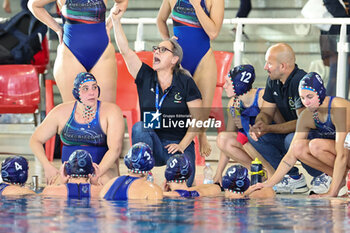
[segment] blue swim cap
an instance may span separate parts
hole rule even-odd
[[[93,174],[94,172],[93,163],[91,155],[88,151],[84,150],[75,150],[70,156],[66,164],[65,163],[65,168],[66,174],[71,176],[74,177],[88,177],[89,174]]]
[[[76,77],[74,81],[74,86],[72,92],[74,98],[80,102],[81,102],[80,97],[79,91],[82,84],[83,84],[86,82],[93,81],[97,82],[96,78],[90,73],[86,72],[80,72]],[[98,85],[98,98],[100,95],[100,88]]]
[[[192,168],[191,163],[188,157],[184,154],[178,154],[171,156],[167,161],[165,172],[165,177],[167,181],[172,182],[184,182],[191,176],[192,172]]]
[[[153,156],[152,151],[148,144],[141,142],[135,144],[129,149],[128,153],[124,158],[124,162],[127,167],[131,172],[136,173],[146,173],[151,170],[154,166],[155,162]]]
[[[234,165],[227,169],[227,170],[225,175],[222,180],[222,187],[226,190],[228,190],[242,193],[248,189],[250,185],[250,181],[248,177],[248,170],[244,167],[240,165]]]
[[[14,184],[23,184],[27,181],[28,175],[28,163],[26,159],[24,157],[20,156],[17,156],[13,157],[9,157],[5,159],[2,163],[1,168],[1,174],[3,181],[8,182]]]
[[[246,65],[241,65],[237,66],[230,70],[228,75],[230,78],[232,82],[233,88],[234,91],[236,96],[239,96],[244,94],[251,90],[253,82],[255,81],[255,71],[253,66],[248,64]]]
[[[300,80],[299,86],[299,90],[304,89],[312,91],[317,93],[319,100],[319,104],[320,106],[323,102],[326,96],[326,89],[324,86],[323,80],[319,74],[315,72],[311,72],[307,74]]]

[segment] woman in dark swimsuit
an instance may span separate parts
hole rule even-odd
[[[299,93],[303,104],[307,109],[300,114],[297,124],[297,128],[290,147],[273,176],[264,183],[257,184],[258,187],[271,187],[280,181],[298,160],[305,163],[313,168],[317,169],[332,177],[332,181],[328,192],[316,196],[327,196],[336,197],[339,191],[345,184],[346,175],[350,167],[349,150],[344,148],[344,142],[347,134],[350,130],[350,101],[339,97],[326,96],[326,91],[321,76],[315,72],[311,72],[304,76],[299,85]],[[312,129],[315,137],[310,139],[309,133]],[[317,189],[313,192],[317,193]]]
[[[30,0],[28,6],[32,13],[41,21],[57,33],[59,40],[57,55],[54,67],[54,76],[61,94],[63,102],[74,100],[71,92],[73,80],[76,75],[81,72],[90,72],[96,77],[102,90],[101,100],[115,103],[116,99],[117,67],[116,69],[115,49],[110,41],[108,35],[112,25],[110,21],[105,22],[105,16],[107,0],[57,0],[57,4],[61,9],[63,21],[63,28],[52,18],[43,6],[55,0]],[[129,0],[114,0],[119,4],[119,9],[125,11]]]
[[[183,59],[181,63],[182,67],[188,70],[191,74],[202,95],[202,102],[204,118],[208,119],[214,96],[217,79],[217,67],[213,51],[209,42],[215,39],[220,33],[224,15],[224,0],[164,0],[158,13],[157,22],[158,28],[163,40],[168,40],[170,36],[166,21],[171,13],[172,14],[174,34],[183,50]],[[209,156],[211,149],[205,133],[203,132],[198,135],[200,147],[200,154],[203,156]]]
[[[90,179],[95,172],[96,164],[93,164],[92,158],[90,153],[84,150],[75,150],[69,157],[68,161],[64,162],[61,168],[61,173],[62,179],[64,184],[58,185],[52,185],[48,186],[43,190],[42,195],[55,196],[61,196],[73,199],[95,198],[99,198],[99,193],[103,186],[96,184],[92,184],[93,180],[94,179]]]
[[[12,157],[9,157],[4,160],[1,165],[1,174],[3,182],[0,185],[0,196],[19,195],[24,195],[35,194],[35,192],[24,186],[27,180],[28,176],[28,162],[24,157],[20,156],[16,156]]]
[[[170,158],[167,162],[166,170],[165,171],[165,175],[166,181],[164,189],[164,196],[173,197],[184,197],[186,198],[203,197],[205,196],[210,197],[218,196],[221,191],[219,185],[213,184],[203,184],[199,185],[189,188],[186,184],[187,179],[191,176],[192,172],[192,168],[191,163],[188,157],[184,154],[176,154]]]
[[[152,153],[151,148],[147,144],[143,143],[138,143],[133,145],[130,149],[128,153],[124,158],[125,164],[129,170],[128,175],[124,175],[113,179],[105,185],[100,194],[100,197],[109,200],[125,200],[132,199],[155,200],[163,198],[163,192],[159,186],[145,179],[153,167],[155,162]]]
[[[53,183],[58,174],[58,170],[48,161],[44,151],[43,144],[53,136],[59,134],[64,145],[62,149],[62,162],[67,161],[71,153],[79,148],[87,151],[92,155],[93,161],[99,165],[100,172],[102,176],[100,182],[103,184],[115,176],[119,175],[119,157],[121,152],[124,135],[124,120],[120,108],[115,104],[97,100],[100,94],[100,89],[93,75],[89,73],[79,73],[74,82],[73,94],[76,100],[58,105],[47,115],[45,119],[37,128],[31,137],[30,144],[32,150],[43,166],[48,185]],[[112,166],[117,163],[116,169]]]

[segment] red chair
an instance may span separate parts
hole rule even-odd
[[[224,131],[225,130],[223,105],[222,104],[222,99],[223,87],[225,83],[225,78],[229,71],[230,70],[233,58],[233,53],[224,51],[214,51],[217,67],[217,80],[215,92],[213,100],[212,107],[210,114],[210,117],[219,120],[223,123],[219,129],[218,128],[218,132]]]
[[[45,80],[45,89],[46,109],[46,116],[54,107],[54,100],[53,89],[53,85],[56,85],[56,82],[53,80]],[[55,148],[55,142],[56,136],[54,136],[48,140],[45,144],[45,152],[47,157],[49,161],[53,161],[54,152]]]
[[[34,60],[32,63],[36,69],[38,74],[44,74],[47,68],[47,66],[49,63],[49,49],[47,36],[46,35],[43,39],[42,44],[42,50],[38,52],[34,55]]]
[[[215,92],[213,100],[212,107],[209,117],[214,118],[221,121],[222,123],[221,127],[218,130],[219,133],[225,130],[224,109],[222,103],[222,99],[223,87],[225,83],[225,77],[228,73],[231,67],[232,62],[233,58],[233,53],[224,51],[214,51],[217,67],[217,80]],[[205,158],[200,156],[198,140],[196,137],[195,141],[196,163],[198,165],[205,165]]]
[[[117,105],[121,108],[123,115],[126,119],[130,141],[130,146],[131,144],[132,126],[138,121],[140,120],[140,112],[139,107],[138,96],[137,92],[136,85],[133,78],[128,71],[125,61],[120,53],[116,53],[115,56],[116,56],[118,73],[117,84],[117,90],[116,101]]]
[[[118,71],[117,88],[117,96],[116,101],[117,105],[122,109],[123,115],[127,120],[127,124],[130,141],[130,145],[132,145],[131,137],[132,133],[132,127],[136,122],[140,121],[140,113],[138,95],[136,85],[133,78],[130,74],[127,68],[125,61],[120,53],[116,53],[117,67]],[[153,64],[153,53],[148,51],[140,51],[142,52],[137,52],[137,54],[141,60],[150,66],[154,65]]]
[[[48,68],[49,60],[49,56],[50,56],[49,52],[49,48],[47,36],[45,36],[41,44],[42,48],[42,50],[36,53],[33,58],[34,58],[34,61],[32,63],[34,66],[36,70],[39,75],[39,82],[40,90],[43,92],[45,89],[45,82],[44,84],[45,78],[45,74]],[[40,110],[41,111],[43,111],[43,105],[41,105]]]
[[[40,101],[40,90],[39,86],[38,75],[33,65],[0,65],[0,113],[30,113],[37,114],[38,112]],[[37,125],[38,121],[34,123]],[[35,120],[37,119],[34,115]]]

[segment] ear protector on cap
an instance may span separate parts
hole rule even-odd
[[[192,172],[192,168],[191,163],[187,155],[183,154],[175,154],[168,159],[166,166],[165,173],[165,177],[167,181],[185,181],[191,176]]]
[[[93,162],[91,155],[88,151],[84,150],[76,150],[70,155],[69,159],[65,165],[65,170],[67,174],[67,175],[84,177],[88,177],[89,174],[93,174],[94,173]]]
[[[2,163],[1,168],[1,173],[2,179],[6,182],[12,183],[15,184],[23,184],[27,181],[28,175],[28,163],[26,159],[24,157],[20,156],[16,156],[14,157],[9,157],[5,159]]]
[[[145,173],[151,170],[154,166],[155,162],[152,153],[152,151],[148,144],[141,142],[135,144],[129,149],[128,153],[124,158],[124,162],[126,166],[127,166],[129,170],[135,173]]]
[[[324,86],[323,81],[321,77],[318,73],[314,72],[311,72],[307,74],[300,80],[299,86],[299,90],[302,89],[304,89],[312,91],[316,93],[318,93],[317,94],[319,98],[319,104],[320,106],[323,102],[326,96],[326,89]]]
[[[246,191],[249,187],[250,185],[250,181],[248,177],[248,170],[244,167],[240,165],[234,165],[227,169],[226,173],[222,180],[222,186],[224,189],[231,190],[237,192],[242,192]]]
[[[230,78],[232,82],[233,88],[236,96],[239,96],[244,94],[248,92],[252,87],[252,85],[255,80],[255,71],[253,66],[248,64],[246,65],[241,65],[237,66],[230,70],[228,75]]]
[[[76,77],[74,81],[74,86],[72,91],[73,97],[80,102],[81,102],[79,91],[82,84],[89,81],[93,81],[97,82],[95,77],[90,73],[86,72],[80,72]],[[100,87],[98,86],[97,85],[98,89],[98,97],[100,97]]]

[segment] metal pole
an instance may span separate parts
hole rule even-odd
[[[143,40],[143,34],[144,24],[140,18],[140,20],[138,24],[137,30],[136,39],[134,43],[134,50],[136,51],[140,51],[145,50],[145,42]]]
[[[346,97],[346,87],[347,79],[346,81],[347,75],[347,54],[349,51],[349,43],[347,43],[347,39],[346,24],[342,24],[341,26],[340,35],[339,41],[337,45],[338,56],[337,67],[337,79],[336,92],[336,96],[344,98]]]
[[[234,66],[237,66],[241,64],[242,60],[242,53],[244,50],[244,44],[242,41],[243,26],[242,23],[237,23],[235,39],[235,42],[233,43],[234,57]]]

